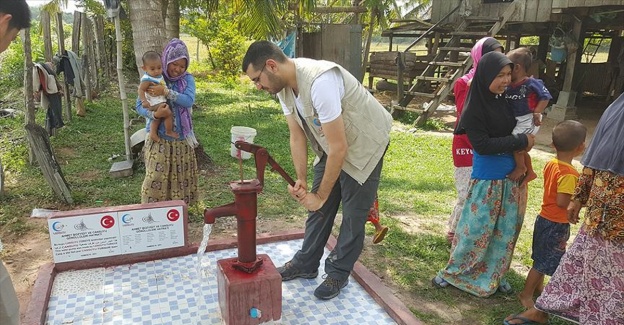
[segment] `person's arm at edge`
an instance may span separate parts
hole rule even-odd
[[[297,199],[296,195],[303,197],[307,191],[307,139],[304,132],[295,119],[294,114],[285,115],[287,122],[290,135],[290,147],[292,160],[296,175],[296,183],[294,187],[289,185],[289,193]]]
[[[328,144],[327,160],[322,179],[319,187],[315,194],[316,194],[318,201],[316,202],[309,202],[311,206],[305,206],[310,210],[318,210],[324,204],[332,190],[340,174],[347,152],[348,147],[342,115],[332,121],[322,125],[324,134]],[[317,203],[317,207],[313,205]]]
[[[580,210],[582,206],[586,205],[589,198],[590,191],[593,184],[595,172],[594,170],[588,167],[584,167],[579,177],[574,193],[571,198],[571,201],[567,208],[568,220],[570,223],[574,224],[578,223]]]

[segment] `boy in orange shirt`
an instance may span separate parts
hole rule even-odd
[[[572,159],[582,153],[585,149],[586,127],[576,120],[567,120],[557,124],[552,130],[552,143],[556,151],[556,156],[544,166],[544,190],[542,208],[535,222],[532,245],[532,253],[533,265],[527,276],[524,289],[517,295],[524,307],[530,308],[534,305],[533,296],[540,293],[543,286],[544,274],[552,276],[566,250],[566,245],[570,235],[570,226],[567,217],[567,208],[576,185],[579,175],[578,171],[571,165]]]

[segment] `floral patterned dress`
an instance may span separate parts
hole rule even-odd
[[[559,266],[541,296],[537,299],[535,307],[539,310],[584,324],[609,325],[624,324],[624,176],[585,167],[580,177],[573,198],[587,206],[585,222],[570,248],[563,257]]]
[[[495,293],[510,265],[515,246],[524,218],[527,197],[526,186],[518,186],[518,183],[508,179],[498,180],[484,180],[472,179],[464,208],[457,225],[451,255],[446,267],[438,273],[440,277],[455,287],[480,297],[486,297]]]

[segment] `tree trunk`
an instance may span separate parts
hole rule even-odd
[[[166,42],[165,27],[161,11],[162,0],[129,0],[128,3],[130,23],[132,27],[134,44],[135,60],[139,74],[142,74],[141,68],[142,64],[141,60],[142,56],[146,51],[153,50],[161,53]]]
[[[166,36],[168,40],[174,38],[179,38],[180,34],[180,28],[179,24],[180,20],[180,5],[179,0],[171,0],[163,0],[163,6],[165,3],[167,1],[167,5],[166,12],[164,19],[165,23]]]

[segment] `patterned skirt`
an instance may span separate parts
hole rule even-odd
[[[161,138],[159,142],[154,142],[147,136],[143,150],[145,162],[146,175],[141,190],[141,203],[145,203],[180,199],[185,201],[188,205],[192,205],[198,201],[198,174],[197,163],[194,148],[188,145],[186,141],[168,141]]]
[[[448,233],[454,233],[459,219],[463,210],[468,192],[469,187],[471,179],[472,165],[467,167],[455,167],[454,177],[455,179],[455,185],[457,193],[457,199],[452,213],[448,221]]]
[[[556,271],[535,304],[536,309],[587,325],[610,324],[624,324],[624,243],[605,240],[598,236],[590,236],[583,225],[571,246],[563,257]]]
[[[507,179],[501,180],[478,180],[472,179],[470,185],[464,208],[458,222],[453,241],[451,255],[446,267],[437,274],[452,285],[464,291],[480,297],[488,297],[496,292],[503,277],[509,268],[517,239],[523,223],[527,200],[526,186],[519,187],[516,182]]]

